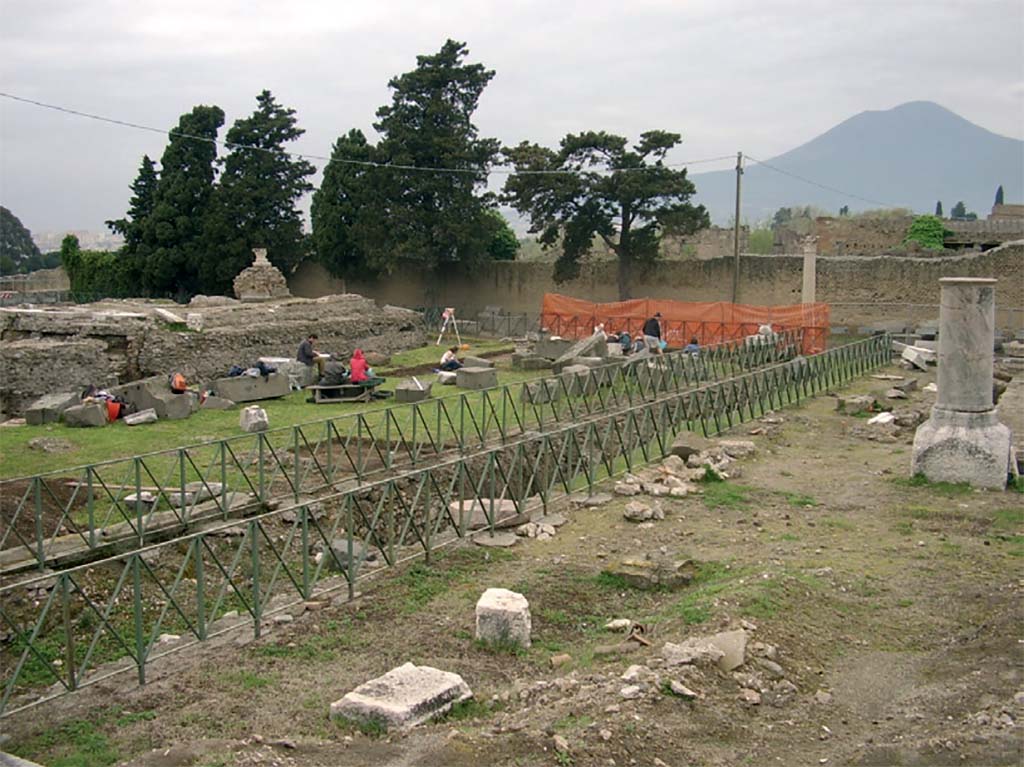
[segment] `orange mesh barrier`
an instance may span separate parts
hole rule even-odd
[[[684,302],[660,299],[641,299],[604,303],[596,303],[548,292],[543,299],[541,325],[553,334],[568,338],[581,338],[591,334],[597,324],[604,323],[606,332],[628,332],[632,338],[639,334],[645,321],[657,312],[661,313],[662,337],[672,347],[684,346],[695,336],[701,345],[706,345],[739,339],[756,333],[761,324],[770,324],[775,331],[803,330],[802,353],[816,353],[825,350],[830,322],[828,304],[820,303],[779,306],[761,306],[716,302]]]

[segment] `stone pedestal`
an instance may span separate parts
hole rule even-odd
[[[994,279],[972,278],[941,278],[941,288],[938,363],[938,396],[929,420],[918,428],[914,442],[912,474],[922,474],[932,481],[966,482],[976,487],[1001,489],[1005,487],[1009,470],[1010,430],[998,420],[992,397],[994,321]]]
[[[488,588],[478,600],[475,611],[476,623],[475,635],[477,640],[489,645],[520,647],[527,650],[531,645],[531,618],[528,601],[521,594],[500,588]]]
[[[244,302],[259,301],[290,297],[285,278],[280,271],[269,262],[266,249],[254,249],[254,264],[236,275],[233,284],[234,291],[237,298]]]
[[[804,304],[816,302],[816,265],[817,247],[816,238],[809,238],[803,242],[803,258],[802,279],[801,302]]]

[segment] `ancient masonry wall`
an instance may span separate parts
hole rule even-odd
[[[997,329],[1024,329],[1024,242],[1015,242],[988,251],[948,257],[878,256],[819,257],[817,263],[817,299],[832,305],[832,324],[853,327],[889,321],[910,323],[938,319],[939,278],[958,276],[996,277]],[[320,265],[310,262],[301,265],[289,282],[295,295],[315,296],[348,288],[385,302],[408,306],[457,306],[463,317],[471,317],[488,306],[500,306],[505,312],[538,315],[544,292],[557,292],[594,301],[617,301],[615,262],[603,261],[585,265],[578,279],[557,285],[552,279],[550,263],[497,262],[481,268],[471,277],[456,274],[434,282],[412,274],[376,281],[342,281],[331,277]],[[634,276],[633,296],[697,301],[731,300],[733,258],[719,258],[700,261],[665,261]],[[741,255],[738,301],[762,305],[799,303],[801,296],[803,255]]]
[[[399,307],[378,307],[373,300],[356,295],[336,295],[314,300],[296,299],[258,304],[244,304],[223,297],[205,305],[180,307],[169,304],[160,305],[181,315],[192,313],[203,315],[203,329],[199,332],[183,332],[156,317],[153,304],[126,301],[108,302],[49,310],[0,308],[0,413],[10,416],[21,411],[28,403],[46,393],[79,390],[90,384],[111,385],[179,370],[197,384],[225,374],[232,364],[251,366],[260,356],[294,357],[299,342],[311,331],[319,335],[319,349],[347,356],[356,347],[388,354],[420,345],[426,336],[418,314]]]

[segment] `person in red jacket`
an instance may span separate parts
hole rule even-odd
[[[353,383],[362,383],[368,380],[367,370],[368,366],[367,362],[361,349],[355,349],[350,361],[350,369],[349,380]]]

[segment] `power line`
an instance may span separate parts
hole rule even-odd
[[[325,164],[337,163],[366,167],[429,173],[480,175],[479,170],[406,165],[336,158],[312,154],[270,149],[191,134],[173,129],[169,130],[104,116],[22,97],[0,91],[0,97],[26,104],[108,124],[208,143],[228,149],[241,149],[294,157],[300,160],[311,159],[321,161]],[[549,170],[520,170],[507,166],[488,169],[487,175],[579,175],[584,171],[555,169]],[[731,159],[731,155],[638,168],[612,169],[600,169],[618,173],[641,172],[708,163]]]
[[[808,184],[840,195],[887,208],[896,208],[900,207],[854,194],[804,177],[794,173],[782,169],[763,161],[756,159],[748,154],[744,156],[750,160],[769,169]]]

